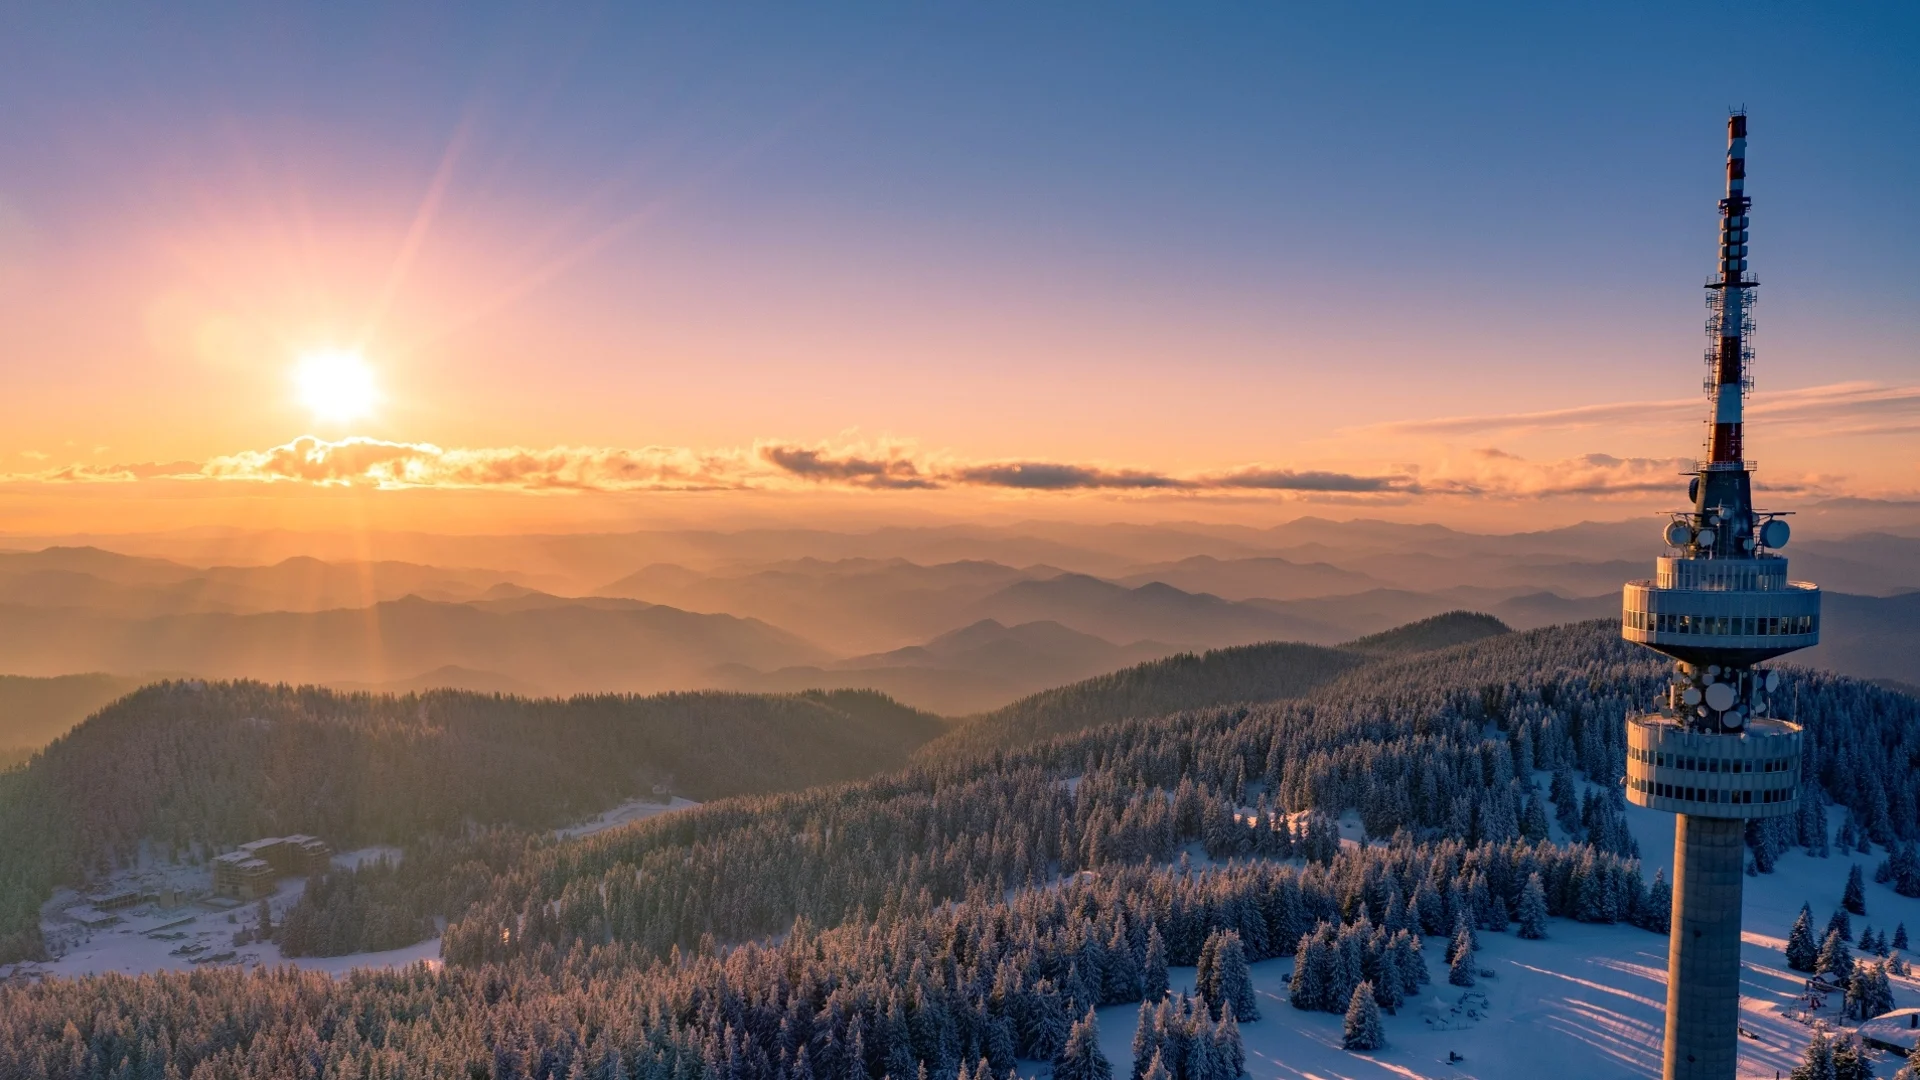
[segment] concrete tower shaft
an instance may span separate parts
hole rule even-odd
[[[1750,199],[1744,194],[1747,116],[1738,112],[1728,119],[1727,192],[1721,201],[1719,272],[1709,284],[1708,392],[1712,401],[1707,450],[1689,487],[1690,509],[1672,514],[1661,535],[1670,551],[1658,560],[1655,578],[1627,584],[1623,593],[1622,636],[1674,658],[1674,674],[1660,709],[1628,720],[1626,797],[1637,805],[1678,813],[1663,1074],[1666,1080],[1732,1080],[1736,1073],[1745,822],[1792,814],[1799,798],[1802,732],[1773,700],[1781,677],[1754,664],[1818,642],[1820,594],[1816,585],[1790,580],[1783,549],[1791,534],[1782,515],[1756,510],[1751,497],[1751,467],[1744,456],[1743,401],[1750,384],[1751,291],[1758,283],[1746,274]]]

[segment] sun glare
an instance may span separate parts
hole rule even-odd
[[[300,358],[295,371],[295,378],[302,401],[318,420],[340,422],[360,419],[370,414],[378,398],[372,370],[357,352],[332,350],[310,353]]]

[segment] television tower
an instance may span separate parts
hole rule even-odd
[[[1784,548],[1791,532],[1782,515],[1753,507],[1750,463],[1743,458],[1742,410],[1750,379],[1753,288],[1746,261],[1750,200],[1744,193],[1747,118],[1743,111],[1730,115],[1718,275],[1707,284],[1707,393],[1713,401],[1705,455],[1689,485],[1690,509],[1673,513],[1662,534],[1669,551],[1657,560],[1656,578],[1626,584],[1623,597],[1623,637],[1675,658],[1665,707],[1628,720],[1627,795],[1634,804],[1677,814],[1663,1080],[1732,1080],[1736,1073],[1745,823],[1750,820],[1786,816],[1798,808],[1802,728],[1786,719],[1772,699],[1780,676],[1755,664],[1817,643],[1820,595],[1817,585],[1789,580]]]

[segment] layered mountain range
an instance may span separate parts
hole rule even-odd
[[[96,671],[129,678],[159,673],[324,684],[347,690],[411,690],[444,686],[521,695],[714,689],[787,692],[813,688],[872,688],[948,716],[986,711],[1041,689],[1166,656],[1277,640],[1331,646],[1449,610],[1477,610],[1518,629],[1613,615],[1621,581],[1648,573],[1656,522],[1589,524],[1541,533],[1486,536],[1429,525],[1305,518],[1269,529],[1198,524],[891,527],[860,532],[803,529],[681,530],[546,536],[479,536],[204,533],[117,537],[0,551],[0,672],[44,677]],[[1807,663],[1869,678],[1920,682],[1920,538],[1885,531],[1806,537],[1792,548],[1795,576],[1820,581],[1829,598],[1824,642]]]

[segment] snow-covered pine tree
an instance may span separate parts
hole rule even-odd
[[[1379,1007],[1374,998],[1374,987],[1363,981],[1355,989],[1345,1014],[1343,1044],[1346,1049],[1357,1051],[1375,1051],[1385,1046],[1385,1040]]]
[[[1136,1026],[1131,1045],[1133,1063],[1130,1075],[1131,1080],[1145,1080],[1152,1067],[1160,1058],[1160,1045],[1155,1024],[1155,1009],[1153,1003],[1143,1000],[1139,1007]]]
[[[1396,1013],[1405,1000],[1401,971],[1393,956],[1390,942],[1388,948],[1384,950],[1379,967],[1378,978],[1373,981],[1375,1001],[1389,1013]]]
[[[1518,936],[1530,940],[1539,940],[1546,936],[1547,909],[1544,888],[1539,873],[1529,874],[1521,895],[1517,920],[1519,925]]]
[[[1810,854],[1823,858],[1829,857],[1828,824],[1822,795],[1816,791],[1809,791],[1802,797],[1796,823],[1797,829],[1796,842],[1806,848]]]
[[[1065,1002],[1049,980],[1041,979],[1035,986],[1030,998],[1029,1057],[1042,1060],[1051,1059],[1061,1052],[1071,1033]]]
[[[1259,1020],[1257,1001],[1245,952],[1239,933],[1229,930],[1220,933],[1216,952],[1212,992],[1220,1006],[1231,1004],[1236,1015],[1249,1021]]]
[[[1830,976],[1831,980],[1844,986],[1851,977],[1854,965],[1848,945],[1837,929],[1829,931],[1822,944],[1815,967],[1817,973]]]
[[[1095,1011],[1090,1007],[1082,1019],[1074,1024],[1063,1046],[1053,1062],[1053,1075],[1056,1080],[1111,1080],[1111,1066],[1098,1046],[1098,1025]]]
[[[1543,806],[1536,793],[1528,797],[1521,817],[1520,828],[1522,838],[1531,843],[1535,843],[1548,838],[1550,834],[1549,821]]]
[[[1871,1061],[1855,1034],[1850,1033],[1834,1041],[1833,1052],[1834,1080],[1875,1080]]]
[[[1164,1063],[1160,1054],[1156,1051],[1152,1060],[1144,1075],[1144,1080],[1174,1080]]]
[[[1907,932],[1903,922],[1897,925],[1891,943],[1892,949],[1904,951],[1908,949],[1910,944]]]
[[[1221,1072],[1231,1080],[1245,1074],[1245,1051],[1237,1018],[1232,1003],[1228,1002],[1223,1006],[1221,1019],[1213,1028],[1211,1035],[1214,1062]]]
[[[1144,993],[1139,961],[1123,921],[1116,918],[1113,931],[1105,950],[1105,970],[1103,974],[1104,1001],[1111,1003],[1131,1002],[1140,999]]]
[[[1642,910],[1643,917],[1640,924],[1645,929],[1663,934],[1670,932],[1673,901],[1672,888],[1665,875],[1664,868],[1657,870]]]
[[[1850,917],[1844,908],[1837,908],[1830,918],[1823,933],[1838,932],[1844,940],[1850,942],[1854,940]]]
[[[1389,943],[1386,963],[1394,966],[1399,971],[1399,984],[1403,997],[1408,998],[1418,995],[1422,976],[1426,974],[1424,962],[1420,953],[1416,952],[1414,946],[1415,939],[1411,932],[1403,930],[1394,934]]]
[[[1312,1010],[1320,1008],[1325,990],[1325,965],[1319,954],[1321,948],[1318,932],[1309,932],[1302,935],[1294,955],[1294,968],[1289,979],[1289,1002],[1295,1009]]]
[[[1785,947],[1785,956],[1788,966],[1793,970],[1811,973],[1816,971],[1821,947],[1814,941],[1811,929],[1811,916],[1810,907],[1804,904],[1791,929]]]
[[[1834,1050],[1832,1039],[1823,1031],[1815,1030],[1803,1055],[1803,1061],[1791,1071],[1790,1080],[1837,1080],[1835,1071]]]
[[[1579,803],[1572,768],[1563,762],[1552,774],[1549,789],[1549,796],[1556,809],[1556,814],[1562,827],[1570,834],[1576,834],[1579,827]]]
[[[1851,914],[1864,916],[1866,912],[1862,871],[1859,864],[1855,863],[1851,866],[1843,893],[1842,907]]]
[[[1475,957],[1470,936],[1465,933],[1457,934],[1451,945],[1451,958],[1449,964],[1449,983],[1454,986],[1469,987],[1475,985]]]
[[[1156,924],[1149,928],[1142,978],[1145,1000],[1157,1001],[1165,997],[1169,990],[1169,979],[1165,943]]]

